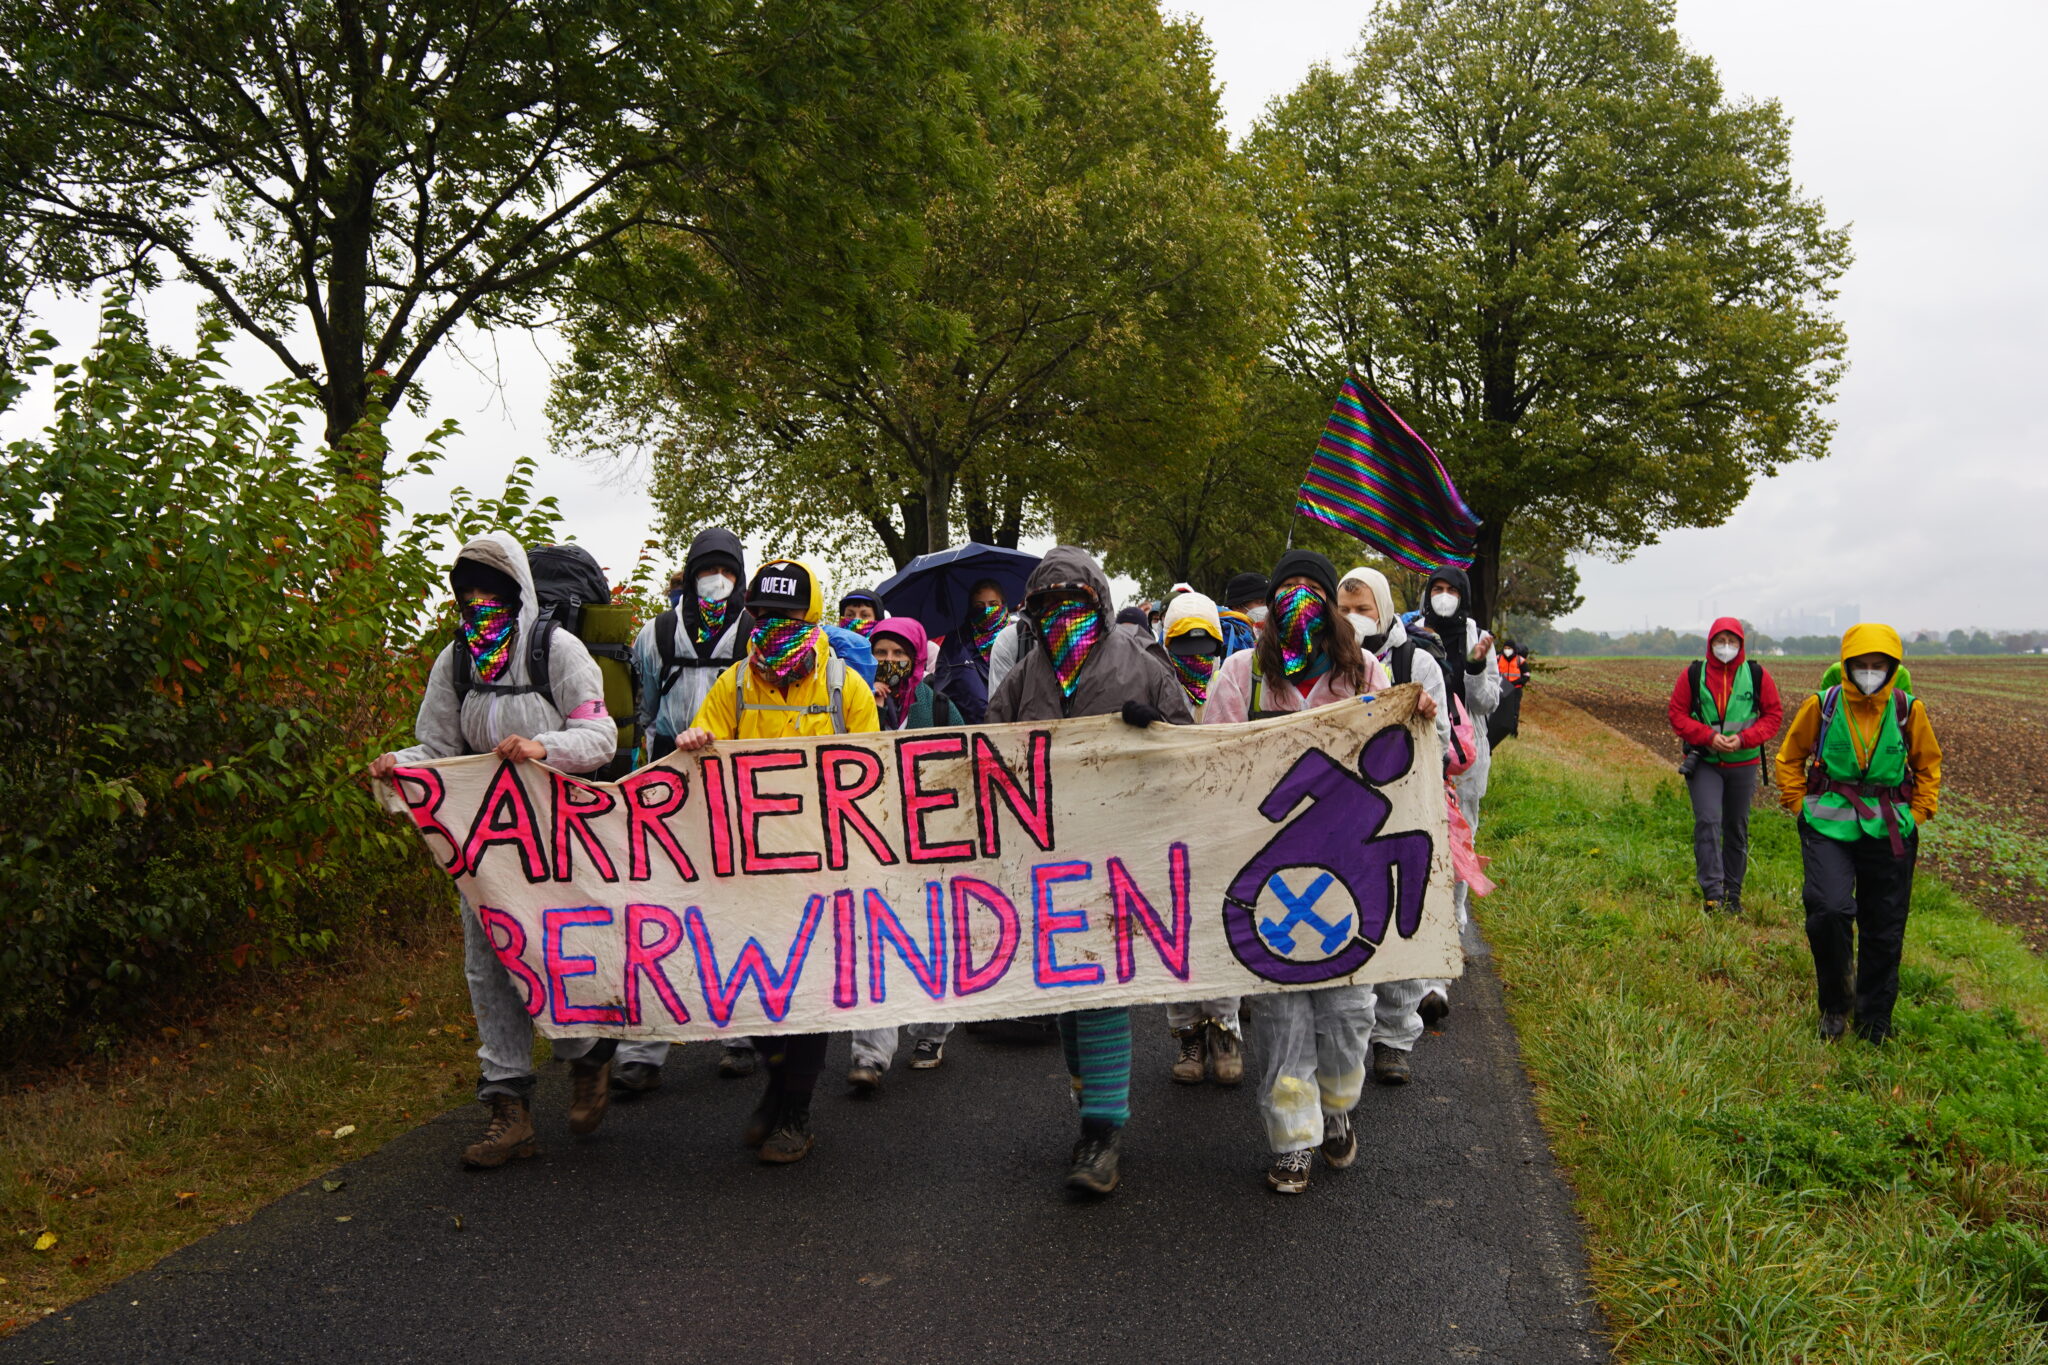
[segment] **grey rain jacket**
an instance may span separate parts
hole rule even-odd
[[[1104,617],[1106,632],[1082,667],[1073,697],[1065,697],[1035,626],[1027,618],[1021,628],[1018,661],[991,698],[985,717],[986,722],[1033,721],[1118,713],[1127,701],[1145,702],[1158,709],[1169,723],[1193,724],[1193,716],[1185,693],[1154,643],[1150,647],[1134,633],[1114,626],[1115,607],[1108,579],[1091,555],[1075,546],[1057,546],[1048,553],[1027,579],[1026,597],[1056,585],[1080,585],[1093,592]]]
[[[454,685],[454,652],[465,647],[459,638],[443,649],[432,667],[415,723],[416,744],[393,755],[401,767],[433,759],[488,752],[514,734],[537,742],[547,749],[545,763],[564,772],[581,773],[599,769],[613,758],[617,744],[617,724],[604,710],[602,682],[598,667],[581,640],[566,629],[556,629],[551,636],[550,664],[553,698],[538,692],[506,695],[476,688],[458,703]],[[525,551],[511,535],[493,531],[468,542],[457,559],[472,559],[513,577],[521,589],[518,622],[510,663],[500,685],[528,685],[527,652],[539,609]],[[595,702],[595,712],[578,719],[564,719]]]

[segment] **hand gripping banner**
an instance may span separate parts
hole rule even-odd
[[[544,1035],[683,1040],[1026,1016],[1087,1008],[1459,974],[1461,958],[1452,900],[1442,770],[1434,727],[1413,714],[1419,690],[1410,684],[1372,698],[1239,726],[1134,728],[1115,718],[716,744],[604,784],[485,754],[395,770],[386,804],[407,814],[486,931]]]

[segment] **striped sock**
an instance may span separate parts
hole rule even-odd
[[[1122,1127],[1129,1118],[1129,1087],[1132,1041],[1129,1007],[1070,1012],[1059,1017],[1060,1033],[1070,1072],[1082,1077],[1081,1116]]]

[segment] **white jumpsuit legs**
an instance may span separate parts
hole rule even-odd
[[[899,1038],[899,1029],[892,1026],[852,1031],[852,1057],[854,1065],[872,1065],[881,1070],[887,1069],[897,1050]],[[954,1027],[951,1022],[911,1024],[903,1027],[913,1041],[931,1039],[943,1043]]]
[[[463,924],[465,973],[481,1042],[477,1051],[480,1064],[479,1098],[496,1093],[527,1097],[534,1083],[533,1050],[534,1031],[521,988],[515,985],[493,948],[489,935],[465,899],[460,908]],[[553,1040],[553,1053],[559,1059],[570,1060],[584,1056],[599,1040],[592,1038]]]
[[[1349,985],[1261,996],[1255,1019],[1254,1046],[1260,1057],[1259,1103],[1270,1147],[1276,1154],[1315,1147],[1323,1141],[1325,1114],[1349,1113],[1359,1102],[1365,1080],[1367,1051],[1374,1020],[1374,988],[1370,985]]]

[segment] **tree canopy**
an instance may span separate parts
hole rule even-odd
[[[1535,518],[1561,543],[1622,555],[1673,527],[1719,524],[1742,500],[1754,478],[1794,459],[1824,455],[1832,426],[1823,413],[1843,366],[1844,334],[1827,307],[1849,258],[1847,238],[1790,179],[1788,123],[1776,103],[1729,100],[1710,61],[1683,48],[1667,0],[1389,0],[1376,13],[1348,69],[1317,68],[1262,119],[1247,142],[1263,222],[1298,286],[1298,303],[1277,354],[1291,370],[1333,392],[1348,368],[1370,381],[1436,446],[1483,525],[1473,588],[1482,617],[1496,606],[1504,543],[1519,518]]]
[[[985,8],[986,40],[999,76],[981,97],[971,173],[924,181],[915,258],[860,263],[856,308],[818,309],[803,297],[803,279],[736,270],[695,238],[650,227],[584,265],[572,323],[576,358],[553,403],[560,441],[571,447],[647,458],[668,534],[681,539],[706,517],[862,562],[880,550],[897,564],[966,536],[1001,544],[1102,493],[1097,481],[1114,462],[1120,474],[1227,413],[1269,333],[1274,304],[1262,235],[1243,192],[1231,179],[1207,47],[1194,25],[1163,22],[1151,0],[1001,0]]]
[[[391,405],[411,397],[424,359],[459,324],[532,326],[544,320],[565,267],[622,235],[656,225],[742,271],[796,256],[815,266],[857,240],[870,259],[892,245],[867,227],[907,193],[955,135],[956,87],[972,65],[964,0],[760,0],[741,6],[672,0],[417,0],[405,5],[365,5],[356,0],[183,0],[0,0],[0,297],[16,322],[36,286],[82,288],[118,275],[145,287],[173,274],[203,287],[214,311],[270,350],[290,375],[317,386],[331,444],[353,433],[379,385]]]

